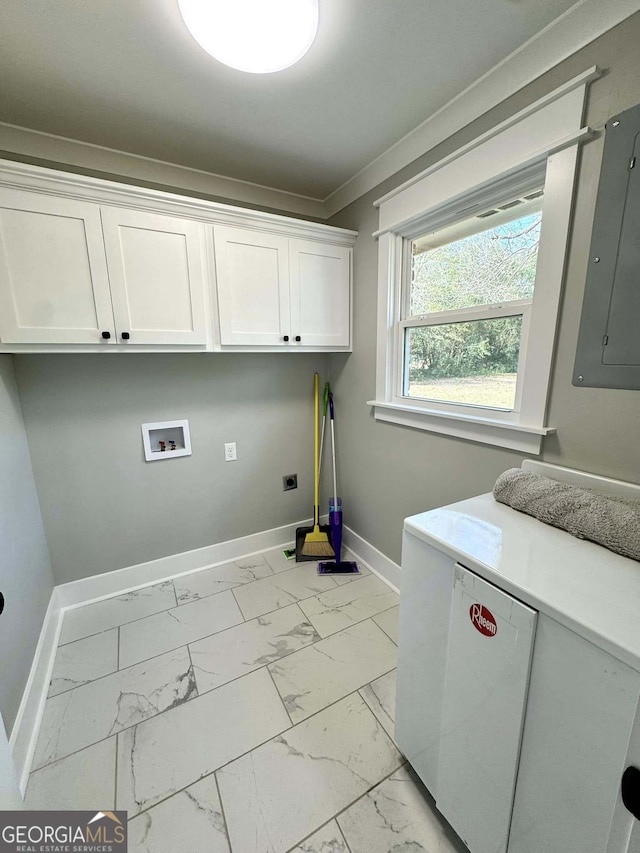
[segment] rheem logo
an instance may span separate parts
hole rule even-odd
[[[497,623],[492,613],[485,607],[477,602],[470,606],[470,619],[475,628],[481,633],[486,636],[495,636],[497,632]]]

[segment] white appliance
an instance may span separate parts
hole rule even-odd
[[[436,800],[439,809],[473,853],[640,853],[640,824],[621,797],[621,780],[627,767],[640,767],[640,564],[551,527],[499,503],[489,494],[406,519],[403,543],[396,726],[396,741]],[[522,466],[568,482],[594,486],[630,497],[640,497],[640,487],[531,461]],[[640,786],[629,795],[640,810]]]
[[[457,564],[454,571],[447,652],[440,746],[437,805],[470,849],[483,853],[506,849],[527,692],[536,618],[536,612]]]

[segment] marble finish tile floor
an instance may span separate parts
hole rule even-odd
[[[174,580],[175,589],[178,605],[187,603],[273,575],[274,571],[262,554],[254,557],[225,564],[194,572]]]
[[[146,587],[70,610],[65,615],[60,638],[60,645],[103,632],[109,628],[115,627],[173,607],[177,604],[174,585],[170,581]]]
[[[231,589],[153,615],[124,625],[120,629],[120,666],[128,666],[151,658],[242,622],[243,618]]]
[[[344,837],[336,821],[332,820],[319,830],[296,847],[292,853],[349,853]]]
[[[33,766],[39,768],[188,701],[197,695],[196,687],[188,649],[181,648],[137,665],[121,670],[49,699],[46,704]]]
[[[192,853],[389,853],[400,850],[457,853],[465,849],[437,813],[432,800],[410,770],[393,739],[398,608],[398,595],[362,565],[360,576],[318,577],[316,563],[295,564],[278,547],[68,611],[65,617],[26,796],[27,809],[127,809],[130,853]]]
[[[394,738],[396,682],[396,670],[394,669],[363,687],[359,692],[369,707],[390,737]]]
[[[199,690],[201,694],[245,674],[276,661],[318,641],[320,637],[296,604],[279,609],[203,639],[190,645],[190,651]]]
[[[372,617],[374,622],[385,632],[396,645],[398,645],[398,630],[399,606],[395,606]]]
[[[57,651],[49,692],[49,696],[54,696],[97,679],[118,669],[118,627],[60,646]]]
[[[397,650],[392,641],[371,620],[367,620],[269,665],[269,670],[293,723],[299,722],[394,668],[396,664]]]
[[[376,576],[370,576],[325,592],[302,602],[301,609],[322,637],[326,637],[365,619],[377,615],[398,604],[398,595]]]
[[[335,590],[337,585],[331,576],[318,576],[316,563],[306,562],[282,572],[236,589],[235,597],[245,619],[250,619],[329,590]]]

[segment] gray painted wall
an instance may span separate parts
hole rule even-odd
[[[0,589],[6,600],[4,613],[0,617],[0,648],[2,652],[2,670],[0,680],[0,727],[3,719],[7,732],[11,731],[26,683],[53,585],[53,579],[19,400],[16,388],[12,356],[0,355],[0,504]]]
[[[378,197],[593,64],[607,70],[605,75],[591,86],[587,118],[589,125],[601,129],[608,117],[640,102],[640,13],[636,15],[444,143],[334,217],[330,223],[360,231],[355,248],[354,353],[348,358],[338,354],[330,356],[330,376],[339,408],[338,438],[345,522],[392,559],[400,561],[402,519],[409,515],[490,490],[501,471],[522,461],[517,453],[399,426],[375,422],[366,401],[375,397],[376,304],[377,296],[377,245],[370,235],[378,226],[378,214],[371,204]],[[547,461],[637,482],[640,476],[640,394],[630,391],[574,388],[571,382],[603,142],[601,137],[583,147],[564,296],[551,389],[548,423],[558,430],[544,441],[542,458]]]
[[[137,354],[33,355],[16,357],[16,372],[56,583],[64,582],[216,543],[304,519],[312,515],[313,405],[313,372],[326,373],[326,354]],[[188,418],[194,455],[155,462],[144,461],[140,424],[146,422]],[[282,474],[298,473],[299,489],[282,492]],[[237,441],[238,461],[224,462],[223,444]]]

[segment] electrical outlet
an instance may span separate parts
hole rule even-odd
[[[235,441],[230,443],[225,443],[224,447],[225,451],[225,462],[233,461],[237,460],[237,450]]]
[[[294,489],[296,489],[298,485],[297,480],[297,474],[283,475],[283,491]]]

